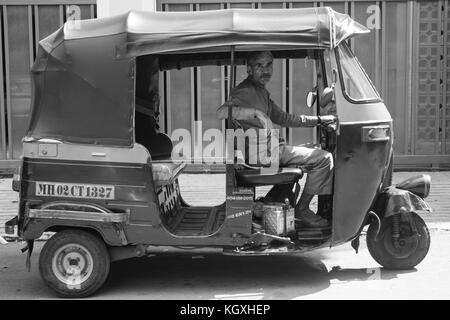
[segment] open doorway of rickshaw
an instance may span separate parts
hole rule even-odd
[[[177,72],[194,71],[190,73],[192,83],[185,85],[192,89],[191,93],[198,96],[186,99],[184,107],[202,102],[201,108],[195,108],[190,121],[201,121],[204,114],[211,116],[229,95],[230,89],[246,78],[246,58],[249,52],[248,50],[236,50],[233,60],[235,74],[231,77],[231,57],[229,51],[216,52],[179,53],[160,55],[146,55],[136,57],[135,97],[135,141],[148,149],[152,159],[152,167],[158,169],[168,163],[179,163],[180,158],[173,159],[173,149],[180,141],[172,141],[171,133],[176,129],[173,125],[169,128],[171,132],[163,133],[161,127],[167,130],[167,119],[174,115],[174,105],[168,113],[167,107],[172,83],[166,79],[169,72],[172,79],[177,77]],[[314,88],[323,90],[327,85],[327,73],[323,50],[271,50],[274,57],[274,74],[268,90],[274,92],[274,98],[286,111],[313,115],[317,112],[315,107],[306,109],[306,94]],[[168,186],[155,184],[161,213],[161,221],[168,231],[177,236],[206,236],[216,233],[221,227],[226,219],[225,186],[223,186],[223,200],[213,205],[206,199],[205,205],[189,205],[182,197],[179,179],[186,167],[182,167]],[[322,143],[319,132],[311,128],[299,128],[297,129],[281,129],[281,137],[289,141]],[[204,101],[202,93],[211,87],[202,88],[206,81],[204,76],[199,82],[204,68],[214,67],[221,78],[211,77],[210,81],[219,81],[220,98],[215,101]],[[201,161],[202,166],[209,173],[219,171],[214,168],[225,164],[225,152],[221,152],[215,161]],[[259,197],[265,195],[271,186],[255,187],[252,196],[254,201]],[[189,166],[199,162],[193,157],[199,154],[203,157],[203,153],[192,150],[184,162]],[[225,122],[216,121],[216,129],[223,132],[226,128]],[[196,129],[191,124],[184,129]],[[165,124],[161,123],[161,118],[165,119]],[[209,141],[203,141],[203,147]],[[231,84],[232,77],[236,80]],[[201,115],[196,112],[202,110]],[[225,140],[223,146],[226,151]]]

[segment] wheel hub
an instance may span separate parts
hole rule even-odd
[[[73,243],[75,244],[68,244],[58,249],[52,259],[52,270],[54,274],[58,279],[60,281],[69,286],[78,286],[89,278],[93,270],[93,259],[91,254],[83,245]]]
[[[419,243],[418,235],[413,235],[412,232],[406,224],[402,224],[400,227],[400,238],[396,240],[391,236],[384,237],[385,247],[386,249],[391,255],[401,259],[406,258],[415,252]],[[392,235],[392,227],[390,227],[387,234]]]

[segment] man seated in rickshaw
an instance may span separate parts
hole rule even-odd
[[[218,119],[226,119],[228,115],[228,104],[232,105],[232,117],[244,131],[250,128],[259,129],[272,129],[272,122],[283,127],[314,127],[318,125],[327,125],[336,121],[333,115],[321,116],[296,115],[285,112],[271,100],[270,95],[265,86],[271,78],[273,70],[273,55],[268,51],[250,53],[247,59],[247,69],[248,77],[232,90],[230,100],[218,108],[217,113]],[[289,145],[281,141],[279,147],[279,160],[281,166],[296,166],[307,172],[307,179],[301,196],[295,208],[295,215],[306,227],[326,227],[330,222],[316,214],[309,208],[314,195],[330,195],[332,191],[333,167],[333,157],[331,153],[320,149],[301,145],[295,146]]]

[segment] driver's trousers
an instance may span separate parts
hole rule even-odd
[[[279,148],[280,156],[280,166],[296,166],[308,174],[304,188],[305,193],[313,195],[326,195],[332,193],[333,173],[334,163],[332,154],[327,151],[316,148],[303,145],[293,146],[286,144],[280,144]]]

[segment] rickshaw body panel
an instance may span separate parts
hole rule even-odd
[[[131,148],[110,148],[106,147],[36,141],[24,143],[24,155],[21,173],[19,224],[24,227],[23,239],[28,240],[36,239],[45,231],[63,227],[85,228],[96,230],[109,245],[124,245],[134,243],[157,245],[170,245],[223,246],[243,244],[250,232],[249,228],[243,227],[247,218],[242,204],[228,209],[229,217],[225,221],[221,229],[209,236],[189,237],[175,236],[166,229],[161,219],[161,212],[153,179],[151,162],[148,152],[138,144]],[[62,202],[74,205],[92,204],[117,212],[127,212],[128,220],[118,224],[116,229],[112,223],[77,220],[29,218],[30,206],[37,207],[47,204]],[[73,198],[62,195],[37,195],[38,182],[47,182],[53,184],[94,186],[92,185],[114,186],[114,199]],[[43,151],[49,152],[53,147],[57,148],[57,156],[42,155]],[[105,157],[105,161],[92,158]],[[117,231],[123,229],[123,236]]]
[[[335,82],[335,94],[337,114],[339,121],[339,131],[337,135],[337,147],[335,163],[334,195],[333,202],[333,220],[332,245],[337,245],[347,241],[358,235],[366,220],[368,212],[380,193],[382,180],[387,169],[392,152],[393,136],[392,119],[383,101],[362,102],[352,101],[342,91],[341,78]],[[386,125],[389,129],[389,139],[382,141],[367,141],[368,129]],[[338,70],[336,57],[334,49],[332,63],[334,69]]]
[[[361,141],[361,136],[362,128],[368,124],[340,125],[340,134],[337,140],[337,150],[336,155],[335,170],[333,218],[333,245],[348,241],[353,237],[358,234],[365,221],[367,214],[380,191],[382,179],[387,167],[391,152],[389,143],[385,142],[375,142],[369,143]],[[385,125],[390,123],[387,122],[369,123],[375,126],[380,124]]]

